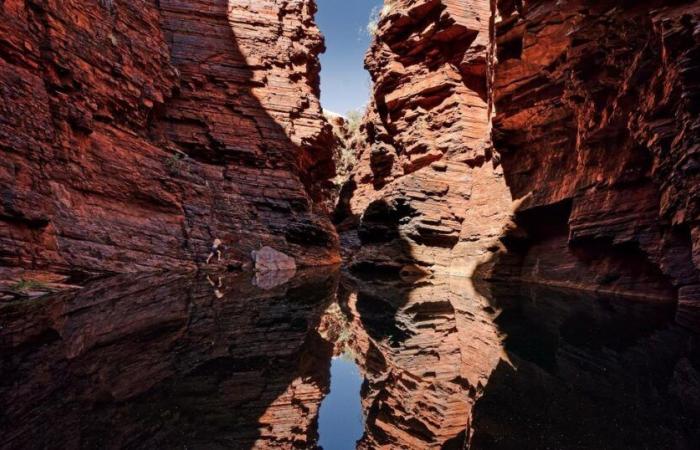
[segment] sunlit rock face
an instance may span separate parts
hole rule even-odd
[[[0,448],[209,448],[313,448],[317,439],[316,423],[319,405],[329,386],[329,364],[333,347],[316,333],[321,314],[334,299],[338,274],[318,271],[314,274],[304,273],[278,288],[263,290],[252,285],[246,276],[197,278],[167,275],[114,278],[90,284],[84,289],[31,302],[5,305],[0,309],[0,405]]]
[[[413,0],[386,1],[374,39],[365,61],[373,81],[372,97],[363,125],[365,141],[358,144],[359,160],[351,178],[341,192],[335,219],[344,229],[358,226],[362,249],[352,259],[352,265],[398,270],[407,265],[417,265],[426,271],[470,275],[477,260],[487,256],[511,212],[510,194],[492,151],[490,134],[489,77],[491,5],[489,1]]]
[[[311,0],[285,2],[221,0],[175,1],[6,1],[0,2],[0,118],[0,265],[52,270],[137,271],[159,268],[191,268],[206,257],[213,238],[236,244],[230,256],[242,258],[253,248],[264,244],[296,255],[302,265],[326,264],[338,261],[336,234],[322,209],[326,181],[334,175],[330,146],[330,126],[324,121],[318,102],[318,53],[324,45],[313,19],[316,4]]]
[[[518,215],[519,231],[510,236],[509,250],[519,258],[503,258],[496,264],[495,275],[641,296],[662,300],[679,299],[679,320],[698,326],[700,255],[698,129],[698,64],[700,5],[695,1],[590,2],[567,0],[563,1],[499,1],[495,36],[497,48],[493,92],[496,115],[493,130],[495,148],[501,156],[505,177],[514,198],[522,200]]]

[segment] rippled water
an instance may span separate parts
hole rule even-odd
[[[0,305],[0,449],[142,448],[233,449],[265,448],[385,449],[700,449],[700,348],[696,335],[673,324],[673,305],[651,305],[530,286],[476,283],[456,278],[436,278],[410,282],[389,279],[361,280],[334,272],[315,272],[253,280],[247,275],[190,277],[173,274],[116,277],[93,282],[78,291]]]

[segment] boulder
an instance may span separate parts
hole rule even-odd
[[[255,271],[259,272],[274,271],[296,271],[296,264],[295,259],[270,247],[266,246],[259,250],[255,250],[250,253],[254,263]]]

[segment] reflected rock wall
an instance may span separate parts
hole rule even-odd
[[[478,289],[499,312],[495,323],[503,337],[503,345],[507,359],[499,362],[473,412],[472,449],[568,448],[592,449],[605,448],[630,449],[648,448],[691,449],[700,444],[700,402],[700,349],[698,337],[672,324],[675,312],[673,306],[634,303],[622,298],[603,298],[573,291],[523,285],[478,283]]]
[[[364,449],[395,448],[411,448],[460,449],[468,442],[473,408],[502,356],[501,338],[493,321],[493,311],[486,300],[475,293],[468,279],[445,277],[412,284],[389,282],[356,282],[347,284],[345,300],[341,289],[340,299],[349,316],[353,339],[349,345],[366,380],[362,390],[362,401],[366,419],[365,433],[357,446]]]
[[[332,346],[321,339],[316,331],[321,315],[335,295],[337,273],[302,274],[287,284],[271,290],[261,290],[242,277],[228,277],[221,280],[167,275],[115,278],[92,283],[78,293],[68,293],[29,302],[3,305],[0,311],[0,401],[3,406],[0,418],[0,446],[4,448],[186,448],[312,448],[317,440],[316,423],[319,405],[329,386],[329,369]]]
[[[322,399],[329,393],[331,357],[344,353],[354,359],[363,378],[359,397],[364,413],[364,433],[357,444],[362,449],[425,448],[445,449],[588,448],[664,448],[695,449],[700,441],[700,340],[673,323],[674,305],[641,304],[614,297],[603,298],[534,286],[480,283],[475,286],[465,278],[436,277],[413,281],[343,278],[339,286],[337,273],[303,272],[275,287],[258,288],[246,274],[231,277],[159,275],[97,280],[78,291],[0,305],[0,448],[139,448],[266,449],[317,448],[320,436],[319,423]]]

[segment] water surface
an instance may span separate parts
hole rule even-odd
[[[94,281],[78,291],[0,305],[0,449],[186,448],[191,449],[309,448],[508,449],[700,449],[700,352],[696,335],[673,324],[674,305],[650,305],[532,286],[472,283],[464,279],[438,278],[415,281],[356,279],[333,271],[316,271],[261,284],[247,275],[214,277],[167,274],[117,277]]]
[[[331,449],[338,450],[355,449],[356,443],[362,436],[364,427],[360,392],[362,378],[358,367],[355,363],[351,354],[346,353],[332,359],[330,370],[331,374],[330,391],[322,402],[319,414],[319,432],[320,436],[319,445],[325,449]]]

